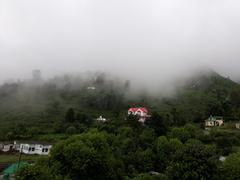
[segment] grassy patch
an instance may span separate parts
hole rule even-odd
[[[15,154],[0,154],[0,163],[13,163],[18,162],[19,158],[19,153]],[[38,160],[41,156],[35,155],[22,155],[21,161],[23,161],[34,162]]]

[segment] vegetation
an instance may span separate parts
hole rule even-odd
[[[8,164],[17,162],[19,159],[19,154],[0,154],[0,163]],[[23,161],[27,161],[34,162],[38,160],[39,158],[39,156],[29,155],[22,155],[21,160]]]
[[[223,165],[222,170],[223,176],[227,178],[226,179],[230,180],[233,179],[239,179],[240,177],[240,152],[239,152],[232,154],[228,157],[226,161]]]
[[[240,131],[234,129],[234,122],[239,120],[240,110],[240,89],[238,84],[215,73],[201,75],[188,81],[177,91],[176,95],[166,98],[157,98],[140,93],[139,98],[129,98],[131,82],[112,81],[105,74],[96,74],[88,79],[75,78],[67,76],[63,77],[57,77],[47,82],[32,83],[28,82],[20,82],[12,84],[5,84],[0,87],[0,136],[1,140],[25,139],[46,140],[55,144],[49,157],[41,159],[34,164],[19,170],[16,175],[16,179],[80,179],[93,180],[117,179],[122,180],[139,179],[160,180],[182,179],[189,180],[194,179],[198,180],[211,179],[239,179],[240,166],[238,164],[240,160],[239,152],[240,142]],[[145,124],[139,123],[136,116],[127,116],[126,111],[131,106],[147,106],[151,112],[151,116]],[[210,115],[224,116],[227,126],[207,130],[203,129],[203,121]],[[98,122],[94,119],[100,116],[107,117],[107,122]],[[227,157],[226,161],[219,161],[220,156]]]

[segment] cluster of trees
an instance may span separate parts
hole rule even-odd
[[[126,119],[116,119],[106,123],[99,123],[97,127],[92,127],[79,134],[73,135],[66,139],[55,144],[51,152],[51,156],[38,162],[34,165],[25,167],[17,172],[17,179],[75,179],[101,179],[124,179],[128,180],[133,179],[147,179],[152,180],[163,179],[184,179],[188,180],[193,179],[225,179],[226,175],[230,174],[228,171],[232,164],[228,162],[235,161],[239,163],[239,155],[231,155],[224,164],[218,159],[224,152],[224,142],[218,141],[214,139],[221,136],[213,130],[208,134],[198,127],[189,123],[181,127],[171,127],[167,125],[160,127],[157,122],[162,122],[163,117],[159,113],[154,113],[154,116],[144,125],[138,122],[135,116],[130,116]],[[230,177],[238,176],[240,171],[239,166],[233,170],[237,172]],[[234,145],[240,145],[238,141]],[[233,152],[229,151],[226,155]]]
[[[127,91],[129,84],[121,81],[114,81],[100,73],[100,74],[89,75],[89,77],[85,78],[70,76],[56,77],[47,81],[42,80],[38,83],[34,80],[24,81],[20,81],[12,83],[6,83],[0,86],[0,140],[8,140],[10,136],[5,136],[10,132],[14,135],[10,137],[25,138],[31,136],[31,132],[26,131],[24,134],[19,134],[14,130],[21,124],[29,128],[29,127],[33,128],[37,127],[40,131],[39,133],[54,133],[58,126],[65,121],[66,113],[71,109],[75,109],[76,114],[74,115],[79,116],[79,112],[86,111],[88,115],[96,117],[96,114],[102,114],[103,111],[107,111],[110,114],[120,112],[123,108],[125,99],[124,95]],[[88,89],[89,85],[95,87],[95,89]],[[70,121],[76,121],[73,119],[67,119]],[[79,119],[79,117],[75,117],[75,119]]]

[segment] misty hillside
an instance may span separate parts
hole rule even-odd
[[[233,99],[232,94],[236,91],[239,86],[240,85],[227,78],[225,78],[214,72],[211,72],[207,74],[202,74],[187,80],[186,84],[181,88],[180,88],[178,92],[174,97],[166,99],[162,102],[164,106],[168,106],[168,108],[173,108],[177,110],[178,121],[185,123],[190,121],[199,122],[203,121],[207,117],[211,115],[219,115],[223,116],[228,120],[234,120],[235,118],[232,111],[233,105]]]
[[[174,123],[178,125],[182,125],[188,122],[196,122],[200,123],[211,114],[223,115],[230,120],[234,120],[237,116],[237,112],[234,102],[235,97],[233,96],[234,92],[238,90],[239,85],[229,79],[223,77],[216,73],[211,73],[195,76],[187,80],[184,85],[178,88],[174,96],[168,97],[159,97],[151,94],[138,92],[136,96],[131,90],[131,82],[113,78],[103,73],[95,73],[82,76],[60,76],[44,81],[40,78],[12,83],[6,83],[0,86],[0,127],[8,127],[1,131],[2,133],[6,132],[13,131],[16,126],[27,126],[29,131],[35,131],[37,127],[42,127],[37,131],[50,132],[61,131],[61,127],[64,128],[64,123],[67,111],[72,108],[76,115],[80,117],[84,115],[91,119],[96,118],[102,115],[108,118],[124,116],[128,108],[132,106],[147,106],[152,112],[156,111],[161,112],[162,115],[168,119],[169,123]]]

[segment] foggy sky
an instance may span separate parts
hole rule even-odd
[[[240,0],[20,0],[0,0],[0,80],[11,78],[27,78],[32,69],[41,69],[45,77],[63,73],[86,71],[105,71],[140,81],[155,83],[165,83],[181,76],[187,76],[200,68],[211,68],[236,80],[240,80],[240,4]]]

